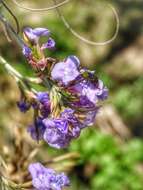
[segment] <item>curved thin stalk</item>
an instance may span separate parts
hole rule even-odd
[[[44,8],[40,8],[38,9],[26,7],[17,2],[17,0],[12,0],[13,3],[20,8],[30,11],[36,12],[43,11],[49,11],[55,9],[64,5],[70,1],[71,0],[66,0],[53,6]]]
[[[1,2],[3,5],[7,10],[13,18],[16,24],[16,29],[17,27],[16,33],[18,34],[20,31],[19,23],[15,15],[14,14],[4,1],[2,0]]]
[[[80,158],[80,154],[76,152],[71,152],[73,153],[68,153],[61,156],[58,156],[48,161],[43,163],[45,165],[52,164],[50,163],[55,163],[69,159],[75,159]]]
[[[116,39],[117,35],[118,35],[119,29],[120,24],[119,19],[117,12],[113,6],[109,4],[108,5],[112,10],[114,14],[116,21],[116,30],[112,38],[106,41],[102,42],[97,42],[91,41],[85,38],[78,33],[73,29],[65,18],[63,14],[61,12],[57,6],[56,10],[57,12],[62,21],[68,30],[77,38],[85,43],[89,44],[90,45],[97,46],[101,46],[109,44]],[[56,0],[53,0],[53,1],[55,4],[56,6]]]
[[[6,29],[9,33],[9,35],[10,33],[12,37],[13,35],[13,37],[21,48],[23,48],[24,44],[23,40],[19,37],[11,25],[1,13],[0,14],[0,20],[4,25]]]

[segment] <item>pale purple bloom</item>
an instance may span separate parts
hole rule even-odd
[[[38,101],[41,101],[39,102],[43,104],[49,102],[49,94],[46,92],[39,92],[37,93],[37,97]]]
[[[29,165],[29,171],[32,177],[32,183],[36,190],[61,190],[64,188],[62,187],[69,186],[70,184],[70,182],[67,176],[63,173],[56,173],[53,169],[47,168],[45,168],[42,164],[38,163],[34,163]]]
[[[48,29],[44,28],[37,28],[33,29],[29,27],[28,27],[24,29],[24,33],[28,39],[32,42],[33,42],[37,43],[39,38],[40,37],[45,36],[49,36],[50,35],[50,31]]]
[[[65,86],[69,84],[69,83],[73,81],[78,77],[80,73],[79,72],[79,67],[80,63],[77,57],[73,56],[69,56],[64,62],[60,62],[56,64],[55,65],[51,73],[51,76],[53,80],[55,80],[63,85],[65,85]]]
[[[47,28],[36,28],[32,30],[33,34],[40,37],[43,36],[49,36],[50,32]]]
[[[74,115],[75,110],[69,108],[65,109],[61,114],[61,117],[66,120],[72,123],[77,122],[78,122],[75,116]]]
[[[49,38],[47,43],[43,44],[41,48],[42,49],[54,49],[55,47],[55,41],[51,38]]]
[[[97,91],[96,90],[97,94],[99,100],[103,100],[107,99],[108,95],[108,91],[107,86],[106,88],[101,80],[98,81],[98,87],[97,85],[98,90]]]
[[[47,118],[50,113],[50,101],[49,94],[46,92],[38,92],[37,95],[37,99],[40,103],[40,104],[39,108],[41,113],[44,118],[45,118],[46,116]]]
[[[36,119],[35,123],[29,126],[27,132],[28,130],[28,132],[31,136],[33,140],[42,140],[43,138],[44,133],[46,128],[45,129],[45,124],[44,126],[42,119],[43,121],[43,119],[39,117],[37,118]]]
[[[43,120],[43,122],[46,128],[44,135],[44,140],[51,146],[57,148],[64,148],[68,146],[70,142],[73,138],[77,138],[80,134],[81,129],[79,128],[82,128],[81,124],[74,115],[74,111],[71,109],[65,109],[63,113],[62,111],[60,118],[56,119],[58,118],[48,119],[48,118]]]
[[[67,147],[71,141],[71,140],[76,138],[80,135],[81,129],[93,124],[95,120],[96,115],[99,108],[94,108],[94,110],[92,110],[84,112],[79,113],[75,113],[75,111],[69,108],[63,111],[58,119],[56,118],[50,119],[48,118],[43,120],[43,122],[46,128],[44,134],[44,140],[51,146],[58,149]],[[81,121],[80,116],[82,116],[82,120]]]
[[[99,90],[95,87],[97,86],[93,86],[95,85],[89,82],[85,82],[84,85],[82,82],[83,88],[81,93],[83,97],[84,96],[87,97],[89,101],[90,101],[94,104],[96,104],[98,100],[98,97],[97,97]]]
[[[99,107],[97,108],[93,109],[95,110],[89,111],[86,113],[85,112],[85,117],[82,123],[83,123],[83,127],[86,127],[94,124],[95,123],[95,119],[99,109]]]
[[[38,112],[37,113],[33,126],[32,124],[28,129],[28,131],[34,140],[39,140],[43,139],[51,146],[55,148],[66,148],[70,144],[71,140],[77,138],[80,134],[81,130],[87,126],[92,125],[95,121],[96,115],[100,107],[98,102],[104,100],[108,97],[108,89],[104,85],[102,81],[97,78],[95,71],[91,71],[85,68],[81,68],[79,59],[75,56],[71,56],[67,57],[64,61],[57,62],[53,59],[45,56],[44,53],[44,49],[51,49],[51,50],[55,48],[55,41],[49,37],[50,31],[45,28],[37,28],[33,29],[29,27],[24,29],[24,39],[29,46],[25,45],[23,47],[23,53],[28,60],[34,70],[37,71],[38,75],[42,80],[44,85],[47,86],[45,79],[50,81],[50,87],[49,91],[50,95],[46,92],[39,92],[36,94],[34,94],[34,98],[30,100],[30,104],[24,101],[19,102],[18,106],[22,112],[27,111],[32,104],[34,110]],[[35,178],[33,183],[35,188],[42,190],[59,190],[63,187],[56,186],[58,183],[51,185],[51,181],[47,182],[45,178],[49,174],[45,174],[45,170],[43,166],[37,166],[41,168],[41,173],[38,178],[34,177]],[[43,36],[48,37],[47,42],[43,44],[39,44],[39,38]],[[57,90],[52,94],[51,89],[55,87]],[[61,95],[61,99],[55,98],[58,93]],[[52,95],[55,96],[54,98],[51,98]],[[60,114],[53,114],[55,113],[59,113],[60,110]],[[54,115],[59,115],[55,118]],[[61,111],[59,108],[61,104]],[[56,112],[52,112],[53,109]]]
[[[69,128],[68,128],[70,131],[69,135],[73,138],[77,138],[80,134],[81,128],[82,128],[82,124],[77,118],[75,115],[75,110],[68,108],[64,110],[61,114],[61,118],[67,121],[69,125]]]
[[[31,58],[30,57],[32,53],[31,49],[29,47],[25,45],[24,44],[22,51],[23,55],[27,58]]]
[[[89,106],[93,107],[93,105],[96,106],[96,104],[99,100],[103,100],[107,98],[108,96],[108,89],[104,86],[102,81],[100,80],[99,79],[97,83],[95,83],[89,80],[84,80],[76,84],[69,87],[68,90],[73,94],[77,95],[79,98],[79,105],[83,106],[84,107],[91,107]],[[81,103],[80,101],[81,99]]]
[[[75,108],[73,109],[83,110],[84,111],[93,110],[95,108],[95,104],[90,101],[86,96],[84,96],[80,95],[82,96],[78,95],[80,96],[76,99],[78,100],[76,100],[69,102],[69,106],[71,106]]]
[[[20,110],[20,111],[24,113],[30,109],[31,104],[30,103],[25,101],[26,100],[20,100],[21,101],[17,102],[17,105]]]
[[[56,120],[44,119],[46,120],[43,120],[44,125],[45,123],[46,129],[44,135],[44,140],[51,146],[55,148],[64,148],[68,146],[70,142],[71,138],[70,137],[66,131],[68,131],[68,123],[66,121],[58,120],[54,119]]]

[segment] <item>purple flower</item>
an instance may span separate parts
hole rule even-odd
[[[18,102],[17,101],[17,105],[20,110],[20,111],[24,113],[30,109],[31,104],[25,101],[26,100],[22,100]]]
[[[82,129],[82,124],[75,115],[75,110],[68,108],[64,110],[61,114],[61,118],[67,121],[69,125],[68,127],[69,133],[69,134],[72,138],[76,138],[80,135],[81,127]]]
[[[45,36],[49,36],[50,32],[48,29],[44,28],[37,28],[33,29],[29,27],[25,28],[23,32],[24,32],[25,37],[31,42],[37,43],[40,37]]]
[[[94,110],[90,111],[85,114],[85,117],[83,121],[83,127],[86,127],[94,124],[95,123],[95,119],[99,109],[99,107],[95,108]]]
[[[69,144],[71,139],[68,134],[64,133],[68,130],[68,123],[66,121],[58,120],[54,119],[56,120],[44,119],[46,120],[43,120],[44,125],[45,123],[46,129],[44,135],[44,139],[51,147],[58,148],[58,149],[67,147]]]
[[[74,111],[71,109],[65,109],[63,113],[62,111],[60,118],[50,119],[44,119],[43,122],[46,128],[44,135],[44,140],[51,146],[57,148],[64,148],[68,146],[70,142],[73,138],[77,138],[80,134],[80,128],[82,127],[81,124],[74,115]]]
[[[75,107],[73,108],[79,110],[84,111],[92,110],[96,107],[95,106],[86,96],[81,96],[83,95],[80,96],[79,94],[79,98],[78,96],[77,100],[72,100],[74,101],[69,102],[69,106]]]
[[[77,111],[75,112],[76,118],[76,119],[78,122],[76,126],[78,126],[80,129],[81,130],[86,127],[88,127],[94,124],[95,122],[96,116],[99,110],[99,107],[93,107],[95,108],[91,110],[81,111]],[[75,129],[76,129],[76,127],[72,128]]]
[[[38,163],[34,163],[29,165],[29,171],[32,177],[32,183],[34,187],[38,190],[62,190],[63,187],[68,186],[69,186],[70,182],[67,176],[63,173],[59,173],[59,174],[54,171],[54,170],[49,168],[45,168],[42,164]]]
[[[77,106],[83,106],[85,108],[93,108],[99,100],[103,100],[107,98],[108,96],[108,89],[104,86],[102,81],[100,80],[99,80],[95,83],[89,80],[84,80],[74,85],[71,85],[68,89],[72,94],[78,96],[79,98],[79,100],[72,103],[73,105],[75,104]]]
[[[44,104],[48,102],[49,102],[49,96],[47,92],[38,92],[37,94],[37,98],[40,103]]]
[[[75,56],[69,56],[64,62],[60,62],[55,65],[51,73],[51,76],[53,80],[55,80],[63,85],[67,86],[70,82],[74,81],[79,75],[80,74],[78,69],[80,64],[80,63],[77,57]]]
[[[43,44],[41,48],[42,50],[45,49],[54,49],[55,47],[55,41],[51,38],[49,38],[47,43]]]
[[[23,54],[26,58],[30,58],[30,57],[32,53],[31,49],[27,46],[25,46],[27,45],[23,46],[22,52]]]
[[[31,136],[33,140],[42,140],[43,138],[43,137],[45,130],[46,129],[44,124],[43,123],[42,118],[38,117],[37,119],[36,117],[36,120],[34,124],[29,126],[28,131],[27,129],[28,132]]]
[[[95,92],[97,92],[97,96],[99,100],[104,100],[108,98],[108,91],[107,86],[106,88],[101,80],[98,81],[98,87],[97,85],[98,90]]]
[[[41,113],[44,118],[48,117],[48,116],[50,113],[50,100],[49,96],[47,92],[38,92],[37,95],[37,99],[40,103],[40,107],[39,108]]]

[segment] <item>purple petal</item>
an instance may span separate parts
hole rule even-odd
[[[60,62],[55,65],[51,73],[52,79],[57,81],[63,84],[63,85],[67,85],[71,82],[75,80],[79,75],[80,74],[78,69],[79,63],[75,58],[76,57],[72,56],[68,58],[67,59],[65,62]]]
[[[98,112],[99,108],[96,109],[92,111],[87,112],[86,115],[84,122],[83,121],[84,127],[90,126],[88,125],[93,125],[95,123],[95,119]]]
[[[37,99],[41,102],[39,103],[45,104],[43,103],[49,102],[50,98],[49,100],[49,94],[46,92],[38,92],[37,95]]]
[[[33,34],[33,29],[29,27],[26,27],[26,29],[25,27],[23,31],[25,35],[29,40],[33,40],[38,37]]]
[[[23,46],[22,52],[25,57],[28,58],[30,57],[32,53],[31,49],[27,46],[25,46],[27,45]]]
[[[48,29],[44,28],[36,28],[32,30],[33,34],[40,37],[43,36],[49,36],[50,35],[50,31]]]
[[[33,29],[29,27],[25,28],[23,32],[24,32],[25,36],[29,39],[28,40],[35,42],[36,44],[37,42],[39,38],[39,37],[44,36],[49,36],[50,33],[48,29],[44,28],[37,28]]]
[[[103,100],[107,99],[108,95],[108,91],[107,86],[106,88],[101,80],[98,81],[98,87],[97,85],[98,90],[97,91],[97,95],[99,99]]]
[[[44,166],[41,165],[43,164],[37,163],[33,164],[30,164],[28,169],[33,179],[34,178],[39,177],[37,176],[41,173],[42,175],[44,172],[44,168],[45,170]]]
[[[51,38],[49,38],[47,43],[43,44],[41,48],[42,49],[54,49],[55,48],[55,44],[56,44],[54,40]]]
[[[67,176],[63,173],[56,173],[53,169],[47,168],[45,168],[42,164],[38,163],[32,163],[34,164],[30,164],[28,169],[32,177],[32,183],[36,190],[62,190],[64,186],[69,186],[70,182]]]
[[[22,100],[18,102],[17,101],[17,105],[20,111],[24,113],[30,109],[31,104],[25,101],[26,100]]]
[[[44,139],[50,146],[58,149],[65,148],[69,145],[70,141],[70,138],[64,134],[59,131],[56,127],[50,127],[49,125],[49,128],[47,128],[44,134]]]
[[[95,83],[89,80],[84,80],[76,84],[69,87],[68,89],[74,96],[74,94],[78,96],[80,100],[74,103],[74,101],[72,104],[78,105],[78,104],[84,107],[86,107],[86,103],[87,105],[87,107],[93,107],[94,104],[96,107],[96,103],[100,100],[103,100],[107,98],[108,96],[108,89],[104,86],[102,81],[100,80],[98,80],[98,83]]]
[[[43,138],[43,137],[45,130],[46,129],[44,124],[41,118],[39,118],[41,117],[37,118],[35,123],[34,124],[29,126],[28,131],[27,129],[28,132],[31,136],[33,140],[42,140]]]
[[[44,140],[51,146],[55,148],[64,148],[68,146],[70,140],[66,133],[67,129],[67,123],[62,121],[63,120],[56,120],[44,119],[43,122],[46,127],[46,129],[44,135]]]
[[[72,55],[70,56],[66,59],[66,63],[71,62],[73,62],[78,68],[80,65],[80,60],[78,59],[79,58],[73,55]]]

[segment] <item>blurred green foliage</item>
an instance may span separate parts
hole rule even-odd
[[[132,85],[125,85],[121,87],[121,88],[117,90],[113,97],[113,102],[114,104],[117,108],[121,114],[126,120],[127,121],[129,121],[129,123],[135,122],[138,120],[142,119],[143,111],[143,101],[142,97],[143,91],[142,85],[143,87],[143,78],[141,77],[134,81]]]
[[[97,130],[90,129],[86,129],[78,140],[73,143],[70,150],[79,151],[82,156],[81,160],[80,165],[83,170],[86,166],[88,167],[92,166],[93,169],[91,174],[90,172],[85,174],[86,178],[85,181],[87,180],[90,185],[90,190],[102,189],[107,190],[127,190],[125,189],[134,190],[142,190],[143,184],[142,180],[143,174],[139,172],[138,168],[142,168],[143,156],[143,142],[137,139],[133,139],[127,142],[119,145],[113,136],[103,134]],[[80,170],[81,174],[82,176],[82,170]]]

